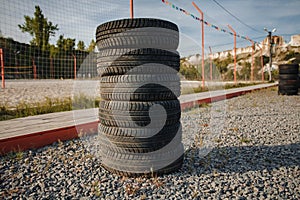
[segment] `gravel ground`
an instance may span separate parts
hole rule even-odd
[[[177,172],[159,177],[145,178],[129,178],[112,175],[101,167],[101,159],[93,155],[89,152],[81,139],[58,143],[36,150],[22,152],[1,157],[0,170],[1,177],[0,182],[1,188],[0,195],[2,199],[100,199],[300,199],[300,133],[300,96],[278,96],[275,88],[255,92],[225,101],[215,103],[182,113],[183,135],[183,142],[186,148],[184,166]]]

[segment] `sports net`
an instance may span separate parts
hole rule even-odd
[[[117,2],[109,1],[84,1],[74,0],[60,1],[56,0],[50,1],[35,1],[27,0],[21,1],[13,0],[9,1],[1,0],[0,25],[0,49],[2,49],[3,63],[5,71],[5,79],[56,79],[93,78],[97,77],[96,63],[95,32],[98,25],[111,20],[129,17],[129,0],[121,0]],[[174,22],[180,27],[180,41],[179,50],[181,57],[186,57],[186,60],[181,60],[182,68],[181,74],[189,80],[193,79],[197,80],[201,79],[201,55],[201,39],[200,35],[199,22],[190,18],[190,22],[194,24],[192,31],[190,28],[184,29],[186,20],[189,16],[182,16],[183,13],[173,12],[171,8],[165,7],[163,12],[153,12],[154,7],[161,8],[165,6],[161,1],[154,1],[152,8],[149,2],[143,1],[134,1],[135,5],[135,17],[145,17],[166,19]],[[222,78],[228,81],[233,81],[233,70],[231,66],[228,71],[224,71],[227,66],[222,66],[222,62],[214,57],[214,63],[212,68],[211,66],[212,60],[208,48],[211,44],[205,43],[205,76],[207,80],[211,77],[216,78],[220,72],[225,76]],[[238,79],[243,80],[250,80],[251,74],[254,73],[254,80],[261,80],[262,60],[258,49],[255,49],[255,60],[252,64],[250,60],[246,63],[241,63]],[[224,41],[227,45],[225,49],[233,49],[233,38],[228,35],[228,40]],[[190,3],[175,0],[172,2],[186,8]],[[228,55],[228,63],[233,63],[233,56],[231,52]],[[206,37],[209,37],[210,32],[215,30],[206,27]],[[254,65],[252,73],[249,66]],[[209,16],[205,16],[206,19],[212,21]],[[189,34],[194,32],[199,32],[199,34]],[[196,57],[187,57],[191,55],[196,55]],[[194,60],[198,63],[189,62]],[[267,52],[267,44],[265,50]]]
[[[10,1],[1,1],[0,26],[0,49],[2,49],[3,63],[5,71],[5,79],[71,79],[76,77],[80,78],[92,78],[96,76],[96,72],[95,35],[95,29],[102,20],[97,20],[96,15],[102,12],[102,8],[105,3],[73,1],[29,1],[31,0],[19,1],[14,0]],[[94,15],[95,19],[91,20]]]

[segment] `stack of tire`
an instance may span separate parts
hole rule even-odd
[[[281,64],[283,65],[279,65],[279,83],[278,94],[287,95],[296,95],[298,94],[299,82],[299,65],[297,64]]]
[[[134,19],[124,19],[108,22],[98,26],[96,33],[96,41],[99,52],[97,58],[97,69],[100,76],[100,92],[102,100],[99,106],[99,125],[98,132],[102,164],[108,171],[125,176],[133,176],[170,173],[180,168],[183,162],[182,130],[180,120],[181,114],[180,103],[177,98],[180,94],[180,80],[177,74],[180,66],[180,58],[177,49],[179,42],[179,34],[177,25],[165,20],[146,18],[138,18]]]

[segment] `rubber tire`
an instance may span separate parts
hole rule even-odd
[[[134,75],[130,74],[129,75],[125,75],[107,76],[101,77],[100,82],[101,83],[122,83],[120,84],[127,83],[143,83],[148,82],[152,83],[167,82],[175,82],[179,83],[180,81],[180,79],[178,75],[176,74],[138,74],[140,75],[132,74]]]
[[[176,73],[179,71],[180,63],[180,58],[178,52],[173,52],[157,49],[145,48],[147,49],[107,49],[100,52],[97,60],[97,71],[100,76],[115,75],[122,75],[127,73],[136,74],[165,74]]]
[[[153,119],[147,118],[149,119],[145,118],[136,116],[137,117],[132,117],[132,119],[126,120],[127,119],[121,120],[119,119],[117,120],[113,117],[105,115],[106,116],[99,114],[99,123],[100,123],[107,126],[122,127],[132,128],[139,127],[144,127],[150,124],[151,122],[151,120],[160,120],[160,118],[151,118]],[[166,120],[165,125],[168,126],[173,125],[179,122],[180,120],[181,114],[180,112],[178,113],[173,115],[169,115]]]
[[[280,85],[278,86],[279,90],[294,90],[298,89],[298,86],[296,85]]]
[[[118,122],[125,121],[132,121],[136,123],[150,123],[151,119],[155,120],[156,119],[161,119],[161,116],[157,114],[150,117],[149,114],[144,113],[146,112],[141,112],[135,111],[134,113],[132,112],[128,112],[128,115],[125,115],[125,113],[121,113],[124,115],[117,115],[118,111],[115,111],[115,114],[113,111],[109,111],[99,110],[99,115],[100,119],[113,120],[113,121],[118,120]],[[174,109],[172,110],[167,110],[167,120],[180,117],[180,115],[181,111],[179,110]]]
[[[103,149],[102,154],[102,166],[111,172],[124,176],[135,176],[159,174],[163,174],[171,172],[179,169],[182,165],[183,161],[184,149],[181,142],[177,147],[171,150],[163,152],[156,152],[152,154],[146,153],[143,154],[139,153],[130,153],[126,151],[120,152],[117,150]],[[160,164],[166,162],[166,161],[171,163],[165,167],[159,168]]]
[[[298,85],[298,82],[300,81],[296,80],[279,80],[279,86],[282,85],[280,86],[289,85]]]
[[[298,93],[298,88],[296,89],[282,89],[278,90],[278,94],[285,95],[297,95]]]
[[[115,101],[104,101],[106,100],[100,101],[99,108],[99,109],[112,110],[120,112],[125,111],[135,112],[133,111],[142,112],[149,112],[149,110],[152,106],[157,104],[162,106],[166,109],[179,109],[180,111],[180,102],[177,98],[176,100],[163,101],[159,101],[139,102],[135,102]]]
[[[170,71],[169,67],[173,69],[175,69],[174,70],[176,74],[179,70],[179,63],[172,63],[168,62],[159,64],[160,63],[150,63],[152,64],[147,63],[143,63],[141,64],[146,67],[139,68],[140,64],[141,63],[134,62],[136,63],[131,63],[124,65],[113,66],[103,67],[99,67],[97,68],[97,72],[99,76],[119,75],[124,75],[130,71],[131,74],[135,73],[136,74],[163,74],[170,73]],[[165,65],[163,66],[169,66],[167,67],[161,67],[161,64]]]
[[[102,85],[101,89],[100,90],[100,96],[101,98],[106,100],[121,101],[157,101],[162,99],[167,100],[173,100],[178,99],[176,98],[180,96],[180,85],[175,83],[174,84],[170,83],[165,83],[166,86],[158,84],[146,84],[140,87],[137,85],[132,84],[130,85],[121,85],[124,87],[115,87],[107,88]]]
[[[119,151],[119,150],[131,153],[147,153],[156,151],[165,147],[171,142],[174,143],[171,145],[178,145],[181,143],[182,137],[182,133],[181,126],[178,126],[178,129],[172,132],[161,131],[154,135],[150,137],[116,137],[109,135],[107,135],[103,132],[99,132],[98,137],[99,135],[99,140],[101,140],[101,148],[111,149],[109,150],[114,151]]]
[[[173,100],[180,96],[180,91],[172,92],[166,91],[168,92],[156,93],[158,92],[139,93],[115,93],[117,92],[112,93],[110,92],[106,93],[102,93],[101,92],[100,97],[105,100],[120,101],[146,101],[144,100],[152,101],[156,101],[161,99],[168,100]]]
[[[116,35],[110,34],[102,37],[98,37],[96,45],[97,45],[98,49],[111,48],[150,48],[165,49],[176,50],[178,46],[179,42],[178,37],[172,37],[172,33],[165,33],[163,32],[159,29],[152,29],[148,30],[144,28],[145,29],[135,29],[137,30],[127,32],[127,34],[114,34]],[[156,31],[161,33],[154,34],[152,33]]]
[[[100,123],[99,122],[98,128],[98,132],[101,133],[105,134],[108,137],[113,137],[117,138],[117,137],[121,138],[123,137],[128,138],[126,137],[137,138],[141,138],[148,137],[154,133],[152,132],[157,132],[157,129],[149,128],[136,128],[118,127],[114,127],[106,126]],[[164,126],[159,132],[167,133],[174,132],[178,130],[180,126],[180,123],[175,124],[170,126]]]
[[[122,101],[101,101],[99,105],[99,120],[101,124],[108,126],[134,128],[140,126],[144,127],[150,124],[151,120],[160,120],[161,118],[160,114],[156,115],[154,114],[150,120],[149,112],[150,108],[155,105],[161,105],[165,110],[167,115],[166,124],[164,125],[171,125],[177,123],[180,119],[181,116],[180,103],[178,99],[167,101],[154,101],[144,102],[128,101],[130,102]]]
[[[164,60],[179,61],[180,57],[178,51],[173,50],[167,50],[151,48],[138,48],[140,49],[134,48],[106,48],[108,49],[103,49],[98,52],[97,57],[97,61],[113,61],[117,60],[122,61],[132,60],[134,61],[138,59],[148,60],[153,61],[153,57],[156,60]]]
[[[142,82],[138,83],[100,83],[100,92],[127,92],[133,92],[137,90],[140,92],[144,91],[147,92],[147,89],[157,89],[157,92],[161,91],[176,90],[174,91],[180,90],[180,83],[179,81],[177,82],[163,82],[151,83],[147,83],[143,84]]]
[[[182,167],[184,159],[184,155],[183,155],[180,157],[175,161],[169,165],[163,168],[156,171],[148,171],[141,173],[130,172],[121,170],[117,170],[107,166],[104,164],[102,164],[103,168],[110,172],[119,176],[123,176],[135,178],[133,177],[139,177],[141,176],[151,178],[158,176],[172,173],[177,171]]]
[[[125,29],[141,28],[146,27],[159,27],[168,29],[173,30],[178,32],[178,26],[175,24],[171,22],[160,19],[148,18],[136,18],[132,19],[125,19],[110,21],[102,24],[97,27],[96,32],[97,33],[101,33],[107,31],[124,28]]]
[[[298,80],[298,74],[280,74],[279,77],[279,81],[284,80]]]
[[[98,26],[96,32],[96,44],[99,49],[106,48],[116,47],[121,48],[123,47],[130,48],[128,47],[147,48],[173,49],[176,50],[179,43],[179,36],[178,29],[177,25],[171,22],[159,19],[143,18],[136,18],[134,19],[124,19],[112,21],[103,24]]]
[[[282,74],[298,74],[299,72],[299,65],[297,64],[281,64],[283,65],[279,65],[279,72],[280,76]]]

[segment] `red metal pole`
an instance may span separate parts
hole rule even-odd
[[[35,62],[33,57],[32,60],[33,66],[34,80],[36,80],[37,76],[37,72]]]
[[[212,82],[212,55],[213,57],[211,48],[209,45],[210,55],[210,79]]]
[[[263,56],[263,52],[262,52],[264,48],[264,40],[262,43],[261,54],[261,58],[262,72],[262,81],[264,81],[264,69]]]
[[[228,24],[227,26],[228,26],[230,30],[234,33],[234,82],[236,85],[236,33],[232,27]]]
[[[262,81],[264,81],[264,71],[263,58],[263,42],[262,45],[262,49],[258,44],[258,46],[260,49],[261,65],[262,70],[261,68],[262,71]]]
[[[251,81],[254,81],[254,52],[255,48],[254,43],[251,39],[252,45],[252,57],[251,72]]]
[[[252,53],[251,57],[252,55],[251,69],[251,78],[250,78],[252,82],[254,79],[254,41],[250,39],[249,39],[248,35],[246,38],[251,42],[252,46]]]
[[[76,75],[77,71],[76,66],[76,57],[73,53],[72,55],[74,58],[74,80],[76,80]]]
[[[54,76],[53,70],[53,66],[52,57],[50,57],[50,78],[53,78]]]
[[[262,71],[262,81],[264,81],[264,66],[263,61],[262,48],[261,50],[261,57],[260,55],[261,59]]]
[[[201,17],[201,27],[202,31],[201,29],[202,33],[202,88],[206,87],[205,86],[205,82],[204,67],[204,17],[203,13],[197,5],[193,2],[192,3],[193,5],[197,10],[200,13]]]
[[[0,49],[0,55],[1,67],[1,71],[2,83],[2,87],[4,90],[5,86],[5,79],[4,66],[3,51],[1,47]]]
[[[133,0],[130,0],[130,18],[133,19],[134,17],[133,3]]]

